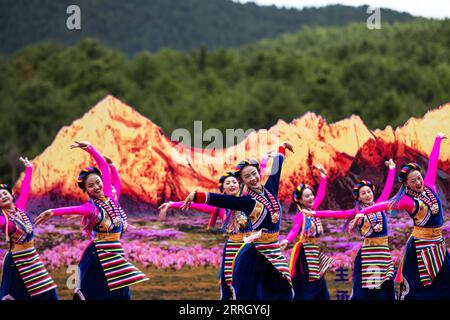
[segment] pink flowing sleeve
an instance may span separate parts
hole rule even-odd
[[[210,214],[214,213],[217,209],[218,208],[207,204],[197,203],[191,203],[190,208],[205,213],[210,213]],[[182,201],[178,201],[180,202],[171,202],[170,205],[171,208],[175,208],[177,209],[181,208],[184,202]]]
[[[102,157],[92,145],[90,145],[86,150],[95,160],[102,174],[103,187],[105,195],[106,195],[112,199],[113,199],[113,196],[111,186],[111,178],[109,166],[105,159]]]
[[[110,165],[111,181],[112,184],[116,190],[117,199],[119,200],[121,191],[121,184],[120,179],[117,168],[115,165]]]
[[[326,193],[327,181],[327,177],[325,176],[321,176],[321,180],[319,184],[319,186],[316,197],[313,204],[313,210],[316,210],[321,204],[324,198]]]
[[[16,206],[25,211],[29,193],[31,182],[32,177],[33,169],[32,167],[26,167],[25,172],[24,181],[23,179],[20,195],[16,201]]]
[[[349,209],[347,210],[323,210],[315,211],[315,213],[314,217],[321,218],[328,218],[343,219],[347,219],[351,216],[355,209]]]
[[[86,202],[85,204],[78,206],[60,207],[62,208],[51,209],[51,212],[52,210],[54,216],[75,215],[80,215],[86,217],[90,216],[92,213],[93,208],[91,204],[92,203]]]
[[[436,136],[432,150],[429,158],[429,162],[427,172],[424,181],[425,185],[426,185],[434,190],[435,190],[435,184],[438,165],[439,160],[440,148],[442,140],[442,137],[438,136]]]
[[[391,193],[394,182],[395,174],[395,168],[389,168],[388,175],[384,188],[381,194],[377,200],[376,202],[381,202],[386,201],[389,197],[390,193]]]
[[[359,212],[360,213],[367,215],[367,214],[381,211],[386,210],[405,210],[409,212],[413,212],[415,208],[415,204],[413,200],[408,197],[404,196],[396,203],[391,206],[391,201],[378,202],[372,206],[364,208],[364,209]]]
[[[293,226],[291,230],[285,239],[290,243],[296,238],[302,226],[303,220],[303,214],[300,212],[298,212],[295,216],[295,218]]]

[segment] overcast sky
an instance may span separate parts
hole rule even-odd
[[[311,7],[312,6],[318,7],[319,6],[324,6],[330,4],[340,4],[354,6],[358,6],[367,4],[373,7],[380,7],[389,8],[394,10],[407,12],[413,15],[431,18],[450,18],[450,0],[367,0],[363,1],[355,0],[330,1],[324,0],[314,0],[316,1],[308,0],[305,1],[301,0],[233,0],[233,1],[242,3],[249,2],[254,2],[261,5],[271,5],[301,8],[305,6]]]

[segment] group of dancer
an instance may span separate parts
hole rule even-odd
[[[325,275],[333,260],[321,248],[320,239],[324,232],[321,219],[343,219],[343,232],[357,232],[362,237],[362,246],[354,261],[352,300],[434,299],[450,299],[450,263],[442,233],[444,220],[442,204],[435,185],[441,142],[445,138],[444,134],[437,134],[431,153],[426,174],[423,180],[421,167],[414,162],[403,165],[397,177],[402,186],[394,197],[389,198],[394,183],[396,166],[392,159],[386,162],[388,173],[384,189],[374,202],[375,187],[369,180],[360,180],[353,189],[355,207],[347,210],[317,210],[326,194],[327,184],[327,172],[320,164],[314,165],[320,172],[321,178],[316,197],[310,185],[301,182],[293,192],[293,200],[297,208],[293,228],[283,240],[279,242],[282,217],[282,207],[278,197],[281,174],[287,151],[294,152],[293,145],[284,141],[277,150],[264,156],[261,163],[253,159],[240,161],[234,171],[226,172],[219,180],[219,193],[192,191],[184,201],[163,203],[160,207],[160,216],[163,220],[169,208],[194,209],[212,214],[207,227],[213,227],[219,218],[226,236],[220,271],[220,297],[224,300],[330,300]],[[44,223],[53,216],[78,215],[82,217],[82,231],[92,239],[79,261],[79,280],[73,299],[131,299],[130,286],[148,280],[147,276],[128,261],[124,254],[121,238],[127,228],[133,228],[128,223],[126,214],[120,204],[120,180],[115,165],[108,157],[100,155],[89,142],[76,141],[70,148],[80,148],[91,154],[98,167],[87,167],[78,175],[77,184],[89,197],[89,201],[79,206],[50,209],[38,215],[35,224]],[[20,158],[26,167],[20,195],[17,199],[8,185],[0,184],[0,204],[3,214],[0,218],[0,229],[4,232],[10,248],[4,259],[0,299],[58,299],[56,285],[41,261],[33,241],[34,223],[25,210],[32,176],[32,164],[25,158]],[[399,268],[396,275],[389,247],[387,210],[405,210],[413,220],[414,228],[406,244]],[[282,251],[295,242],[289,264]],[[266,182],[262,181],[269,158],[273,158],[271,170]],[[401,282],[400,293],[395,293],[394,280]]]

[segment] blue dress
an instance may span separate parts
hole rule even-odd
[[[29,248],[19,252],[8,251],[4,259],[2,271],[2,275],[0,293],[0,299],[7,297],[17,300],[58,300],[58,296],[56,292],[56,285],[41,262],[39,255],[33,245]],[[30,243],[34,237],[34,227],[29,217],[26,212],[16,209],[22,213],[23,219],[10,219],[9,223],[13,225],[13,230],[9,235],[11,244],[16,244],[25,245]],[[29,276],[27,263],[36,275],[32,282],[25,285],[24,278]],[[21,257],[20,267],[22,271],[22,275],[18,268],[17,263],[14,261],[17,256]],[[29,257],[24,261],[24,257]],[[27,229],[27,223],[29,226]]]
[[[263,231],[261,239],[257,239],[253,242],[244,244],[239,251],[235,259],[232,284],[237,300],[271,300],[275,299],[288,300],[292,299],[293,295],[292,285],[286,258],[282,254],[279,247],[278,236],[281,220],[281,205],[277,198],[282,166],[284,157],[281,153],[274,158],[271,175],[265,185],[261,194],[252,193],[250,190],[246,196],[236,197],[208,192],[206,202],[210,205],[227,209],[240,211],[246,214],[249,219],[253,231]]]
[[[400,298],[406,300],[423,300],[450,299],[450,257],[448,252],[445,247],[445,242],[442,236],[438,239],[432,240],[424,240],[411,236],[406,245],[402,270],[403,283],[401,287]],[[441,228],[444,222],[442,205],[438,195],[430,188],[426,186],[425,189],[429,198],[434,198],[434,202],[438,207],[437,213],[433,213],[429,205],[416,196],[406,193],[415,203],[415,211],[409,214],[414,222],[414,226],[425,228]]]

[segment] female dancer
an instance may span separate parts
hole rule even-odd
[[[233,271],[233,286],[237,300],[246,299],[292,299],[292,285],[286,258],[281,253],[278,240],[281,218],[281,206],[277,198],[282,166],[286,148],[293,152],[293,146],[285,141],[279,148],[278,153],[274,159],[271,174],[264,186],[260,183],[259,164],[254,160],[246,160],[239,163],[236,169],[236,174],[248,189],[248,194],[238,197],[213,193],[193,192],[186,198],[182,209],[186,210],[192,202],[209,204],[215,206],[243,212],[250,218],[252,228],[255,232],[243,239],[246,244],[242,246],[236,256]]]
[[[10,244],[10,249],[4,259],[0,295],[1,300],[57,300],[56,285],[40,260],[40,257],[34,246],[34,227],[30,218],[26,212],[26,208],[32,175],[32,165],[27,158],[19,158],[26,168],[20,195],[16,201],[13,195],[12,189],[6,184],[0,184],[0,206],[3,214],[0,217],[0,229],[6,234],[6,241]]]
[[[348,210],[325,210],[312,212],[304,210],[304,214],[312,214],[313,217],[320,218],[340,218],[347,219],[344,229],[349,225],[349,230],[356,229],[363,238],[363,244],[356,257],[354,262],[353,275],[353,288],[350,300],[395,300],[395,292],[393,280],[394,268],[390,251],[388,245],[388,225],[386,215],[384,211],[375,212],[366,216],[356,213],[361,209],[383,201],[387,200],[392,189],[395,175],[395,164],[391,158],[390,160],[384,163],[389,167],[388,176],[383,190],[378,199],[374,203],[374,185],[369,180],[362,180],[353,187],[353,195],[356,202],[355,208]]]
[[[397,194],[391,199],[361,210],[363,215],[389,209],[394,210],[405,210],[413,220],[414,228],[407,242],[401,263],[395,281],[402,282],[399,299],[450,299],[450,257],[445,247],[445,242],[442,235],[442,226],[444,221],[441,201],[437,193],[435,184],[441,143],[445,136],[442,132],[436,136],[430,157],[428,168],[425,179],[422,178],[421,169],[417,163],[409,163],[403,166],[398,176],[398,180],[403,184]]]
[[[329,300],[329,294],[324,275],[326,271],[332,262],[332,258],[325,256],[321,251],[319,245],[319,238],[323,233],[323,228],[320,219],[313,217],[303,217],[302,208],[315,210],[319,207],[323,200],[326,192],[326,183],[327,185],[326,170],[320,165],[316,165],[321,174],[321,179],[316,198],[310,186],[302,183],[293,191],[293,200],[297,206],[297,212],[293,227],[286,238],[281,243],[281,248],[283,249],[296,238],[301,228],[301,235],[292,252],[290,263],[290,271],[293,284],[295,300]]]
[[[228,234],[229,236],[225,243],[223,253],[219,275],[221,293],[220,300],[226,300],[233,299],[232,280],[232,264],[238,250],[243,244],[243,238],[245,234],[251,230],[249,221],[245,214],[231,210],[227,210],[215,207],[206,204],[192,203],[191,208],[202,212],[209,213],[216,217],[218,214],[223,223],[222,230]],[[219,190],[224,194],[232,196],[238,196],[240,189],[240,185],[234,173],[235,172],[226,172],[219,180]],[[160,206],[161,212],[161,218],[164,219],[166,211],[168,207],[177,208],[181,208],[183,202],[169,202]]]
[[[248,234],[251,230],[250,224],[245,214],[231,210],[211,206],[206,204],[192,203],[189,208],[211,214],[211,218],[208,225],[208,229],[215,225],[218,215],[222,222],[222,231],[226,232],[229,236],[225,243],[224,248],[219,275],[221,291],[220,300],[227,300],[234,299],[232,285],[232,267],[234,259],[240,247],[244,244],[243,237]],[[221,193],[233,196],[239,196],[241,186],[234,172],[228,172],[219,178],[219,189]],[[183,202],[171,202],[165,203],[160,206],[160,218],[165,219],[167,208],[182,208]],[[263,156],[261,163],[261,169],[260,173],[262,177],[269,158],[275,155],[270,152]]]
[[[89,237],[94,230],[95,238],[85,250],[79,264],[80,274],[80,290],[85,299],[131,299],[129,286],[148,280],[146,276],[124,258],[124,253],[120,239],[127,226],[125,213],[118,202],[114,200],[114,196],[112,192],[110,170],[106,161],[88,142],[75,142],[70,148],[80,148],[88,152],[95,160],[99,168],[89,167],[82,170],[77,181],[79,187],[89,195],[89,201],[80,206],[69,207],[47,210],[38,217],[36,223],[41,223],[53,216],[74,215],[81,215],[84,231]],[[120,195],[120,187],[116,186],[117,199]]]

